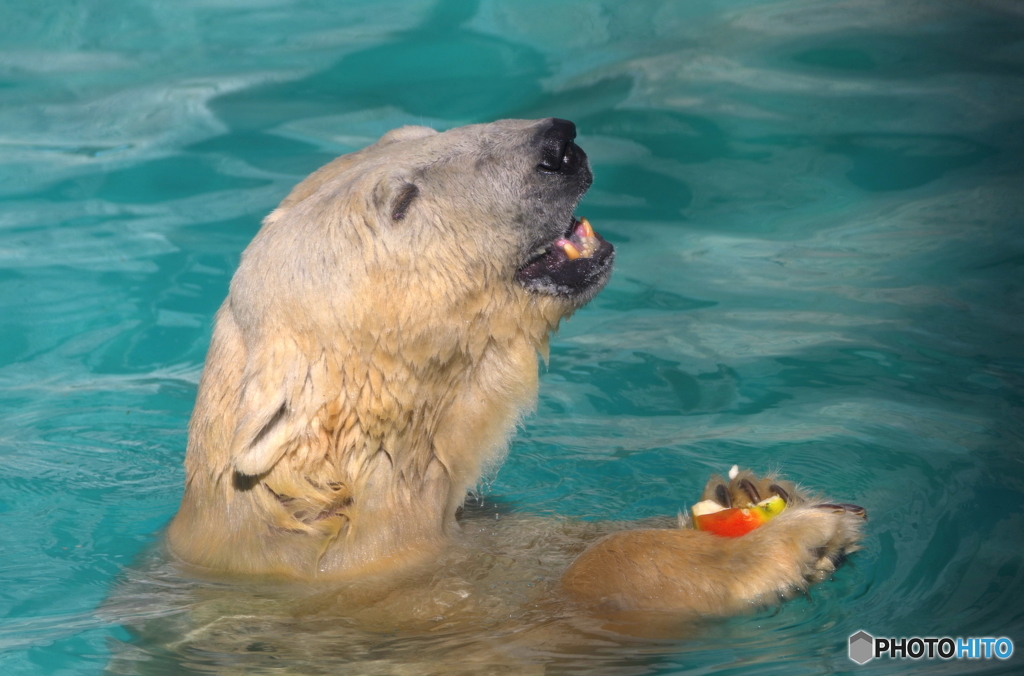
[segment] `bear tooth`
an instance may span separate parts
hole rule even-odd
[[[571,241],[563,239],[560,239],[555,243],[564,250],[566,255],[570,260],[574,260],[580,257],[581,253]]]
[[[581,236],[586,237],[595,237],[595,232],[587,218],[584,217],[579,219],[579,226],[582,230]]]
[[[598,240],[594,237],[584,237],[582,242],[581,257],[589,258],[596,252],[599,247]]]

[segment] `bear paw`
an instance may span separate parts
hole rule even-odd
[[[738,540],[737,549],[742,550],[751,547],[764,547],[764,553],[769,553],[782,558],[782,568],[800,572],[803,578],[811,582],[822,581],[843,562],[848,554],[859,548],[857,543],[862,536],[862,527],[867,518],[865,508],[853,504],[830,502],[811,494],[795,484],[772,475],[759,478],[748,470],[739,470],[734,466],[727,480],[717,475],[711,477],[702,493],[702,500],[710,500],[724,508],[752,509],[767,498],[778,495],[786,504],[786,508],[778,517],[766,522],[755,531],[747,534],[752,540]],[[692,519],[680,515],[680,527],[692,526]],[[792,585],[799,585],[799,581],[793,580]]]
[[[759,478],[749,472],[734,471],[728,480],[712,476],[703,495],[725,508],[750,508],[773,494],[786,501],[786,509],[759,527],[738,537],[726,537],[690,528],[686,517],[680,517],[680,528],[622,530],[603,537],[581,554],[563,575],[562,588],[574,600],[609,611],[655,610],[711,615],[731,614],[774,603],[827,578],[850,552],[857,550],[866,516],[865,510],[858,506],[827,501],[775,476]]]

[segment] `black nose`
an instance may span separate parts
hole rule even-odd
[[[574,123],[565,119],[551,118],[548,126],[540,134],[541,158],[537,168],[541,171],[552,173],[573,173],[579,169],[582,152],[573,142],[576,136],[576,128]]]

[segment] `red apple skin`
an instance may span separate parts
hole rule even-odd
[[[749,509],[731,508],[700,516],[694,517],[694,526],[699,530],[706,531],[713,534],[725,537],[739,537],[755,529],[768,520],[757,510]]]

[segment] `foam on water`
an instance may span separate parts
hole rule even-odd
[[[695,498],[708,474],[736,465],[775,470],[869,511],[866,548],[809,597],[754,616],[712,624],[675,641],[640,642],[594,634],[590,651],[529,658],[556,671],[631,673],[829,673],[854,669],[844,654],[847,636],[861,628],[877,635],[997,635],[1024,641],[1024,322],[1024,117],[1024,14],[1014,2],[811,0],[757,2],[398,0],[338,4],[273,0],[188,3],[0,0],[0,357],[0,671],[12,674],[95,674],[110,669],[192,672],[329,671],[395,672],[419,658],[472,648],[479,636],[451,630],[397,637],[346,626],[349,652],[317,666],[292,653],[198,654],[181,648],[177,610],[207,592],[145,561],[180,498],[186,426],[213,318],[241,252],[266,212],[307,172],[401,124],[454,125],[503,117],[559,116],[575,120],[595,169],[596,183],[580,209],[618,249],[617,270],[606,291],[562,329],[542,381],[538,412],[516,437],[505,465],[481,487],[486,499],[518,515],[554,514],[592,521],[670,516]],[[1018,657],[1007,663],[906,661],[900,671],[1015,672]],[[163,640],[134,636],[122,627],[166,614]],[[102,604],[118,581],[142,575],[114,612]],[[264,590],[236,601],[232,613],[262,608]],[[318,630],[305,624],[292,630],[311,646]],[[857,672],[884,673],[893,665],[871,663]],[[225,608],[220,597],[196,614]]]

